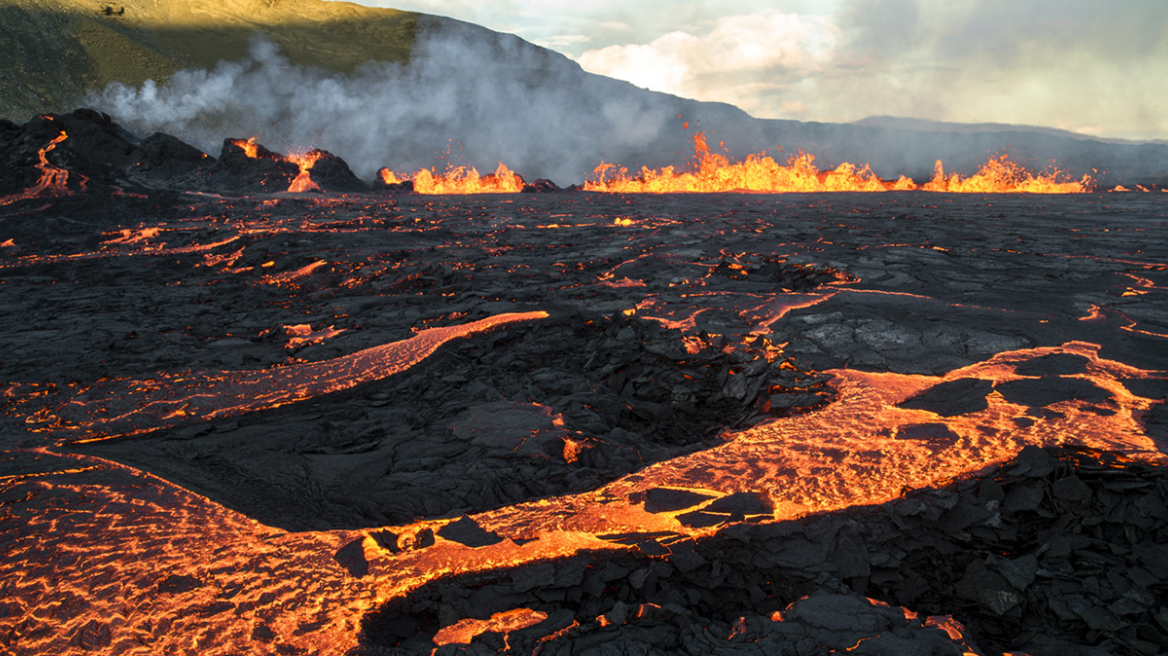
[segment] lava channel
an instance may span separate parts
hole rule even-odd
[[[38,430],[49,430],[58,435],[77,436],[76,443],[83,443],[140,433],[178,425],[194,420],[209,420],[274,408],[331,393],[390,376],[418,363],[448,341],[508,324],[546,318],[546,311],[501,314],[467,324],[426,329],[411,338],[370,348],[330,360],[255,371],[228,371],[165,373],[146,379],[108,379],[84,388],[64,403],[37,413],[27,419],[28,423],[39,424]]]

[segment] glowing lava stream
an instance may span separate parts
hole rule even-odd
[[[678,511],[650,514],[637,499],[646,490],[665,486],[696,489],[718,496],[742,491],[765,495],[776,508],[764,521],[782,521],[813,513],[887,501],[908,488],[932,487],[1014,456],[1025,445],[1077,444],[1121,451],[1146,461],[1166,460],[1140,426],[1140,415],[1156,402],[1131,394],[1119,380],[1166,376],[1101,358],[1095,345],[1075,341],[1061,346],[1006,352],[939,377],[833,370],[839,400],[819,410],[752,428],[717,448],[653,465],[590,493],[535,501],[475,515],[476,523],[510,540],[475,549],[438,537],[431,547],[392,554],[381,549],[367,531],[334,531],[292,534],[270,528],[148,474],[89,456],[58,456],[100,469],[6,481],[6,556],[0,563],[0,587],[10,608],[0,616],[0,636],[14,636],[24,653],[183,654],[271,653],[277,651],[342,654],[356,644],[361,616],[376,605],[446,575],[490,570],[597,549],[619,550],[634,548],[602,538],[611,533],[654,532],[699,536],[718,532],[721,527],[687,528],[676,517],[713,502]],[[1109,400],[1053,402],[1039,412],[1008,402],[998,391],[988,393],[986,408],[950,418],[896,405],[943,382],[977,378],[997,385],[1036,378],[1016,373],[1016,366],[1052,353],[1083,357],[1086,372],[1059,378],[1097,386]],[[353,574],[333,557],[342,547],[363,549],[369,571]],[[391,529],[402,535],[450,523],[446,518]]]
[[[197,420],[208,420],[282,406],[387,377],[410,367],[427,357],[447,341],[508,324],[548,317],[547,312],[534,312],[501,314],[467,324],[427,329],[408,339],[373,347],[331,360],[253,371],[190,372],[177,374],[162,374],[146,380],[116,379],[97,382],[55,409],[48,409],[25,420],[31,423],[44,423],[67,434],[85,435],[78,443],[97,441],[116,436],[129,435]]]
[[[628,500],[630,496],[661,486],[689,488],[720,496],[744,491],[765,494],[775,506],[774,519],[792,519],[810,513],[883,502],[898,497],[903,490],[935,486],[948,479],[973,473],[1016,455],[1026,445],[1076,444],[1121,452],[1147,461],[1168,461],[1144,432],[1138,418],[1157,402],[1130,394],[1118,378],[1165,378],[1166,372],[1141,370],[1098,357],[1096,345],[1073,341],[1060,347],[1046,347],[1007,352],[939,377],[829,369],[840,398],[818,411],[765,424],[740,433],[722,446],[651,466],[589,494],[532,502],[476,516],[482,526],[511,538],[535,538],[550,528],[594,534],[658,531],[702,536],[715,530],[683,527],[673,515],[698,509],[652,514]],[[1075,400],[1061,401],[1036,414],[1008,401],[996,391],[987,394],[987,409],[947,418],[928,411],[896,407],[898,403],[940,383],[964,379],[990,380],[994,385],[1037,377],[1014,374],[1014,366],[1037,357],[1057,353],[1086,357],[1089,373],[1068,377],[1089,382],[1112,397],[1099,408],[1094,403]]]
[[[38,151],[38,161],[35,166],[41,171],[40,177],[34,186],[16,194],[0,197],[0,206],[10,204],[17,201],[34,198],[43,194],[56,195],[62,195],[70,193],[67,187],[69,171],[51,164],[47,158],[47,154],[56,148],[58,144],[67,138],[66,132],[62,130],[59,135]],[[85,188],[86,178],[82,176],[82,188]]]

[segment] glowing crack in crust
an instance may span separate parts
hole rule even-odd
[[[185,423],[192,419],[208,420],[279,407],[384,378],[405,370],[423,360],[448,341],[513,323],[546,318],[546,311],[500,314],[467,324],[426,329],[411,338],[370,348],[334,359],[254,371],[224,371],[163,374],[144,380],[112,379],[95,383],[64,403],[31,416],[27,421],[53,431],[80,437],[75,441],[81,443],[134,434]]]

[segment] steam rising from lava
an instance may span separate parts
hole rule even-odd
[[[145,135],[160,130],[215,154],[224,134],[258,135],[266,146],[284,152],[316,147],[342,154],[360,178],[371,179],[381,165],[412,171],[435,166],[435,156],[458,144],[447,162],[493,172],[500,160],[527,176],[579,181],[602,159],[630,161],[663,133],[681,144],[675,121],[681,100],[669,96],[629,94],[629,84],[588,75],[566,57],[530,45],[515,37],[455,22],[422,21],[409,64],[367,62],[350,76],[294,66],[273,44],[256,38],[248,61],[219,63],[213,70],[182,70],[161,85],[149,80],[138,89],[115,84],[85,101],[117,117],[129,129]],[[611,139],[596,140],[599,133]],[[615,152],[608,146],[622,144]]]

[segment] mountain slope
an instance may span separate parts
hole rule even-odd
[[[349,73],[368,60],[407,62],[421,14],[317,0],[124,0],[112,3],[99,0],[0,0],[0,49],[12,63],[0,69],[0,117],[20,122],[38,113],[72,110],[85,90],[102,88],[115,81],[137,86],[149,78],[161,83],[179,69],[209,69],[221,60],[239,60],[247,56],[251,38],[258,33],[279,46],[293,64]]]

